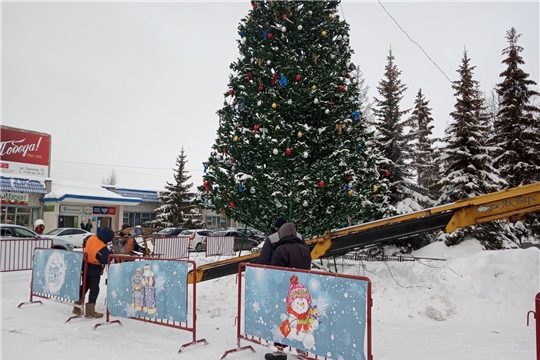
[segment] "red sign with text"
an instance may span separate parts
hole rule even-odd
[[[50,135],[40,134],[16,130],[7,129],[3,127],[0,130],[0,161],[14,162],[19,163],[40,165],[49,167],[50,146],[51,140]]]
[[[108,210],[108,214],[111,215],[115,215],[116,213],[116,208],[114,207],[109,207]]]

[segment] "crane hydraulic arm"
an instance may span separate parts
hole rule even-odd
[[[456,229],[503,219],[510,221],[515,221],[525,214],[540,211],[540,182],[532,184],[483,195],[458,201],[454,203],[366,223],[332,231],[326,231],[323,236],[305,240],[311,249],[311,255],[312,259],[343,254],[355,249],[360,249],[372,246],[394,242],[407,237],[434,231],[454,232]],[[198,282],[236,273],[241,262],[257,262],[258,253],[254,253],[204,265],[198,268],[195,277],[191,271],[188,275],[188,282],[192,283],[195,279]]]

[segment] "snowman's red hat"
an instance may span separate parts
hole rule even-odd
[[[287,303],[290,304],[295,300],[293,299],[299,298],[306,299],[309,306],[312,300],[309,291],[298,281],[298,277],[295,275],[290,276],[290,286],[287,297]]]

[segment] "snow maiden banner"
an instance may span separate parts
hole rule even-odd
[[[186,295],[188,263],[183,261],[153,260],[151,261],[131,261],[110,264],[107,283],[107,307],[110,315],[120,317],[139,317],[165,319],[172,321],[187,322],[187,302]]]
[[[33,264],[32,293],[39,295],[48,295],[74,302],[79,300],[80,296],[81,273],[83,264],[83,253],[69,251],[49,249],[36,249],[34,255]]]
[[[368,333],[371,329],[368,320],[370,292],[369,279],[362,278],[339,277],[332,274],[287,271],[246,265],[245,274],[245,307],[244,328],[245,334],[304,350],[316,355],[333,359],[355,359],[364,360],[369,359]]]

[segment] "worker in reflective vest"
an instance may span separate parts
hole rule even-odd
[[[122,225],[122,230],[118,231],[119,243],[120,246],[121,244],[120,253],[126,255],[132,255],[134,251],[139,252],[145,253],[144,248],[137,243],[134,239],[130,232],[131,225],[126,223]]]
[[[114,232],[108,228],[103,228],[99,233],[99,235],[93,235],[88,238],[84,245],[84,250],[87,255],[87,260],[88,264],[85,278],[86,282],[86,288],[84,292],[81,285],[80,292],[80,300],[74,304],[81,306],[87,291],[90,291],[89,297],[85,309],[85,316],[99,318],[103,317],[103,314],[95,311],[95,305],[101,287],[99,287],[101,274],[103,273],[104,266],[108,264],[108,260],[110,253],[107,245],[114,237]],[[73,309],[73,313],[77,315],[81,315],[81,308],[76,305]]]

